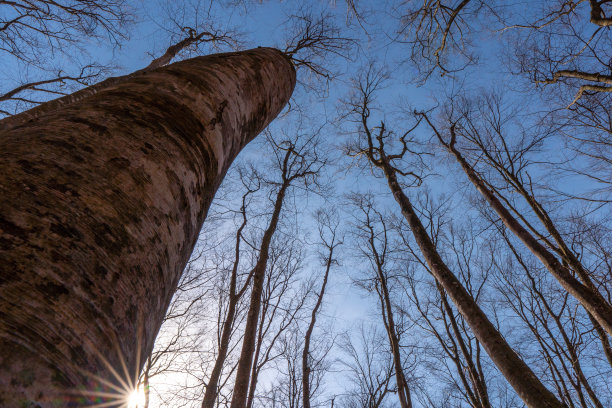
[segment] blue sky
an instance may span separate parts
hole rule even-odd
[[[512,57],[512,50],[505,41],[509,34],[488,30],[486,17],[474,23],[473,48],[479,57],[479,64],[451,76],[442,76],[436,71],[426,83],[416,81],[417,69],[408,59],[409,45],[394,41],[399,24],[395,1],[362,1],[357,3],[363,14],[362,26],[343,1],[334,0],[244,2],[236,7],[225,1],[205,1],[138,0],[134,4],[138,18],[129,29],[129,39],[120,47],[110,48],[100,40],[85,41],[84,53],[67,51],[70,55],[57,54],[48,58],[46,69],[58,64],[74,69],[71,58],[81,61],[96,61],[114,66],[113,75],[125,74],[144,67],[174,42],[182,38],[181,27],[202,25],[206,28],[235,31],[242,47],[272,46],[285,47],[289,17],[298,12],[304,2],[316,13],[329,13],[343,35],[355,39],[355,45],[345,59],[329,55],[322,63],[331,68],[339,75],[326,86],[304,69],[299,72],[301,82],[319,84],[325,92],[316,92],[298,85],[293,102],[305,112],[305,127],[321,128],[321,140],[331,159],[324,173],[334,194],[332,198],[325,199],[314,194],[299,197],[294,201],[301,235],[309,242],[316,242],[316,237],[312,214],[319,207],[336,207],[341,211],[346,239],[339,255],[340,265],[333,269],[320,326],[354,334],[363,321],[380,325],[376,297],[354,286],[351,280],[368,272],[367,264],[356,256],[356,242],[350,231],[355,220],[345,195],[354,192],[371,192],[379,206],[391,214],[399,214],[383,180],[372,176],[369,169],[358,169],[342,152],[343,144],[355,137],[355,124],[338,118],[344,109],[342,102],[351,95],[354,78],[371,62],[388,71],[389,79],[377,95],[376,106],[380,109],[373,111],[371,125],[383,120],[399,133],[407,126],[406,112],[442,105],[450,96],[462,93],[473,96],[483,91],[503,93],[509,105],[519,106],[509,131],[517,133],[522,125],[529,128],[544,111],[568,103],[561,98],[552,102],[533,92],[534,85],[523,76],[513,75],[505,61]],[[421,189],[410,189],[409,193],[415,200],[423,197],[426,190],[437,200],[449,200],[447,215],[459,224],[469,224],[479,216],[480,202],[458,167],[431,142],[431,132],[424,126],[416,131],[417,138],[435,153],[428,161],[427,177]],[[547,163],[570,155],[560,138],[555,138],[542,147],[530,174],[565,191],[578,192],[594,188],[592,182],[583,177],[552,174]],[[510,340],[522,347],[522,332],[513,330],[517,318],[493,301],[495,290],[493,286],[488,289],[486,306],[491,313],[499,313]],[[22,65],[7,59],[0,62],[0,85],[8,89],[30,74]],[[584,213],[594,208],[583,202],[576,204],[551,198],[548,203],[555,213],[563,215]],[[243,151],[236,164],[265,160],[265,139],[259,138]],[[348,381],[339,364],[328,378],[327,396],[343,393]],[[297,120],[294,113],[279,118],[269,128],[277,136],[282,129],[294,132]],[[311,252],[304,263],[303,274],[309,276],[320,274],[322,269]],[[427,378],[435,369],[422,365],[414,376],[425,377],[425,383],[441,386],[443,380]],[[529,6],[529,1],[512,5],[512,13],[523,17]],[[185,377],[173,374],[153,386],[163,388],[163,383],[184,381]],[[418,331],[420,337],[407,339],[426,348],[432,343],[422,338],[424,331]],[[182,58],[215,51],[205,46],[192,53],[185,53]],[[594,209],[594,216],[609,215],[609,206]],[[274,381],[273,373],[268,373],[262,384]],[[487,246],[485,230],[478,245]],[[542,189],[543,196],[550,197],[550,191]],[[32,71],[34,79],[44,74]],[[336,348],[334,359],[343,354]],[[221,46],[220,51],[230,50],[228,46]]]
[[[338,110],[342,110],[341,100],[351,94],[351,79],[360,73],[368,62],[372,61],[388,70],[390,79],[376,100],[380,110],[373,115],[372,123],[382,120],[395,125],[398,132],[405,124],[403,109],[427,109],[445,102],[447,97],[462,92],[475,95],[483,91],[500,91],[511,104],[521,102],[527,107],[520,113],[527,115],[518,122],[528,124],[532,116],[546,107],[538,97],[524,92],[530,84],[519,77],[511,75],[508,67],[501,62],[509,56],[510,49],[501,41],[500,33],[480,31],[474,37],[479,64],[456,74],[451,78],[434,73],[427,83],[415,83],[416,70],[407,60],[407,45],[390,41],[396,31],[398,22],[389,2],[361,2],[360,7],[375,10],[366,14],[365,31],[341,2],[314,1],[309,4],[315,9],[331,13],[339,27],[349,36],[356,38],[356,45],[347,60],[337,59],[331,61],[338,69],[339,77],[331,83],[324,98],[303,88],[297,88],[295,100],[305,108],[311,121],[318,124],[329,121],[323,131],[325,141],[331,148],[340,147],[348,140],[347,132],[354,130],[354,126],[336,122]],[[350,215],[345,213],[347,241],[340,254],[341,266],[333,270],[324,312],[324,324],[331,324],[338,332],[347,331],[353,336],[364,321],[378,323],[378,302],[375,297],[352,285],[352,279],[367,272],[367,266],[355,254],[355,244],[350,234]],[[211,15],[218,26],[236,27],[244,34],[243,38],[245,47],[266,46],[283,46],[287,17],[296,10],[296,2],[268,1],[242,9],[228,11],[222,7],[211,7]],[[357,191],[374,193],[379,205],[392,213],[398,213],[382,179],[372,178],[368,170],[358,171],[351,168],[349,161],[334,160],[336,166],[330,166],[327,170],[335,180],[334,187],[336,194],[334,201],[326,203],[314,195],[298,207],[299,219],[304,234],[314,240],[311,215],[314,207],[329,205],[347,209],[344,194]],[[429,162],[432,176],[426,179],[424,187],[439,199],[450,199],[449,215],[456,220],[469,222],[469,217],[478,217],[478,211],[467,203],[474,202],[474,191],[454,165],[437,151],[436,157]],[[152,19],[143,21],[132,41],[124,49],[117,51],[117,62],[129,71],[145,65],[150,58],[147,54],[151,50],[162,51],[167,45],[168,31],[162,28],[164,21],[163,10],[148,3],[146,9]],[[343,394],[348,380],[341,368],[327,380],[327,395]],[[245,149],[240,160],[260,160],[263,140],[257,140]],[[432,373],[422,366],[413,375],[425,377],[425,383],[443,385],[434,378],[427,378]],[[519,322],[506,310],[496,310],[509,328]],[[291,116],[276,121],[271,127],[272,131],[293,126]],[[562,151],[553,145],[543,150],[547,160],[555,159]],[[310,261],[304,270],[307,275],[320,273],[317,263]],[[417,131],[423,141],[429,141],[430,132],[423,128]],[[549,176],[547,170],[535,167],[531,175]],[[520,337],[520,331],[509,330],[507,334],[514,342]],[[566,188],[572,190],[577,187],[563,178]],[[269,372],[262,382],[273,381],[274,375]],[[422,340],[422,348],[430,347],[431,342]],[[410,190],[416,199],[422,190]],[[302,80],[308,80],[308,73],[301,71]],[[341,158],[337,150],[333,156]]]

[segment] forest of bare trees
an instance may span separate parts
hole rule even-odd
[[[0,1],[0,407],[388,408],[606,408],[612,401],[612,0],[545,1],[415,0],[368,1],[142,0]]]

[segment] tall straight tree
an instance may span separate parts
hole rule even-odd
[[[236,325],[236,321],[238,317],[239,302],[248,288],[253,273],[250,273],[243,283],[239,282],[239,270],[241,251],[241,245],[243,238],[243,232],[246,227],[248,222],[247,213],[247,208],[249,196],[259,188],[259,183],[256,183],[256,187],[249,186],[243,181],[247,190],[242,197],[242,204],[239,212],[242,218],[241,223],[237,230],[235,235],[234,258],[231,269],[227,300],[227,309],[222,322],[219,322],[220,330],[219,341],[216,358],[206,387],[202,404],[202,408],[213,408],[217,400],[219,390],[219,386],[223,370],[226,365],[226,360],[230,351],[230,342]]]
[[[0,132],[0,283],[0,406],[79,406],[92,404],[94,399],[121,402],[134,384],[144,356],[149,354],[168,305],[191,252],[213,196],[235,156],[286,106],[295,84],[295,72],[289,59],[276,49],[260,48],[254,50],[195,58],[136,75],[79,100],[48,111],[34,119]]]
[[[513,187],[517,187],[518,192],[524,196],[544,226],[551,234],[558,247],[562,257],[561,261],[550,251],[525,227],[511,213],[485,181],[466,160],[463,155],[456,147],[456,122],[450,125],[450,140],[447,142],[425,113],[420,113],[435,133],[440,142],[455,158],[471,182],[504,224],[542,263],[568,293],[575,297],[594,319],[608,334],[612,335],[612,306],[597,289],[593,283],[591,278],[576,256],[571,252],[545,210],[527,190],[514,173],[507,171],[502,174],[507,176],[511,183],[515,182]],[[572,272],[579,276],[581,280],[577,279]]]
[[[378,127],[371,127],[369,122],[374,94],[384,78],[371,67],[358,82],[358,92],[354,99],[348,102],[348,107],[359,123],[361,139],[356,146],[350,147],[349,154],[356,156],[364,156],[372,168],[377,168],[382,172],[389,188],[433,276],[454,303],[459,312],[468,324],[475,336],[485,349],[492,360],[526,405],[531,408],[561,408],[565,406],[544,385],[531,369],[513,349],[443,260],[428,232],[423,225],[417,212],[405,192],[399,177],[412,178],[417,186],[422,180],[417,171],[400,170],[396,164],[402,161],[407,162],[409,157],[415,157],[417,161],[422,153],[415,151],[411,133],[419,125],[420,120],[411,128],[398,137],[399,153],[390,153],[393,146],[393,132],[387,129],[383,121]]]
[[[279,144],[271,140],[274,145],[275,164],[280,172],[280,180],[271,180],[270,184],[277,187],[273,200],[272,213],[260,242],[257,260],[252,271],[252,288],[242,347],[235,380],[234,391],[232,397],[231,408],[242,408],[246,407],[256,343],[257,330],[262,302],[266,270],[270,256],[270,249],[274,235],[277,230],[286,197],[291,192],[292,186],[300,182],[304,182],[304,188],[308,189],[310,184],[317,185],[317,176],[324,162],[318,155],[316,149],[318,141],[318,134],[307,138],[305,142],[299,143],[289,140],[285,140]]]
[[[292,330],[303,317],[303,310],[311,291],[310,287],[299,283],[299,275],[303,266],[303,241],[296,239],[292,239],[282,235],[284,231],[280,230],[270,249],[270,253],[261,300],[260,315],[257,328],[249,388],[246,403],[246,408],[252,408],[258,405],[255,401],[260,399],[260,395],[256,394],[260,381],[260,375],[278,359],[285,347],[284,341]]]
[[[406,378],[402,356],[401,335],[401,324],[397,324],[397,318],[394,314],[394,310],[398,306],[393,304],[391,288],[391,281],[393,277],[393,273],[388,265],[393,255],[386,222],[384,215],[374,208],[371,197],[365,196],[354,196],[353,201],[355,206],[361,214],[356,229],[356,233],[359,239],[359,249],[364,259],[369,263],[371,276],[366,279],[367,283],[363,286],[369,291],[376,291],[380,302],[380,312],[384,328],[388,338],[395,374],[397,393],[401,408],[412,408],[411,392]]]
[[[331,268],[333,264],[338,262],[334,257],[334,251],[342,242],[338,235],[339,220],[336,213],[329,211],[319,210],[317,213],[317,219],[319,234],[324,252],[320,254],[321,258],[325,267],[322,283],[316,299],[316,303],[312,310],[308,327],[305,334],[304,345],[302,351],[302,396],[303,408],[311,408],[312,388],[312,378],[313,368],[310,354],[311,340],[316,323],[318,314],[321,308]]]

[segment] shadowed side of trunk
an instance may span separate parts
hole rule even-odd
[[[287,58],[277,50],[262,47],[254,50],[195,58],[160,68],[107,87],[85,98],[0,133],[0,406],[80,406],[123,398],[150,350],[174,290],[195,243],[215,191],[237,153],[277,115],[289,99],[295,83],[295,72]]]

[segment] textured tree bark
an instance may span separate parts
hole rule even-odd
[[[295,82],[295,72],[289,60],[279,50],[260,48],[253,50],[195,58],[136,75],[18,125],[0,130],[0,407],[57,407],[89,405],[120,398],[149,352],[182,271],[193,248],[210,203],[229,166],[240,150],[278,114],[290,98]]]

